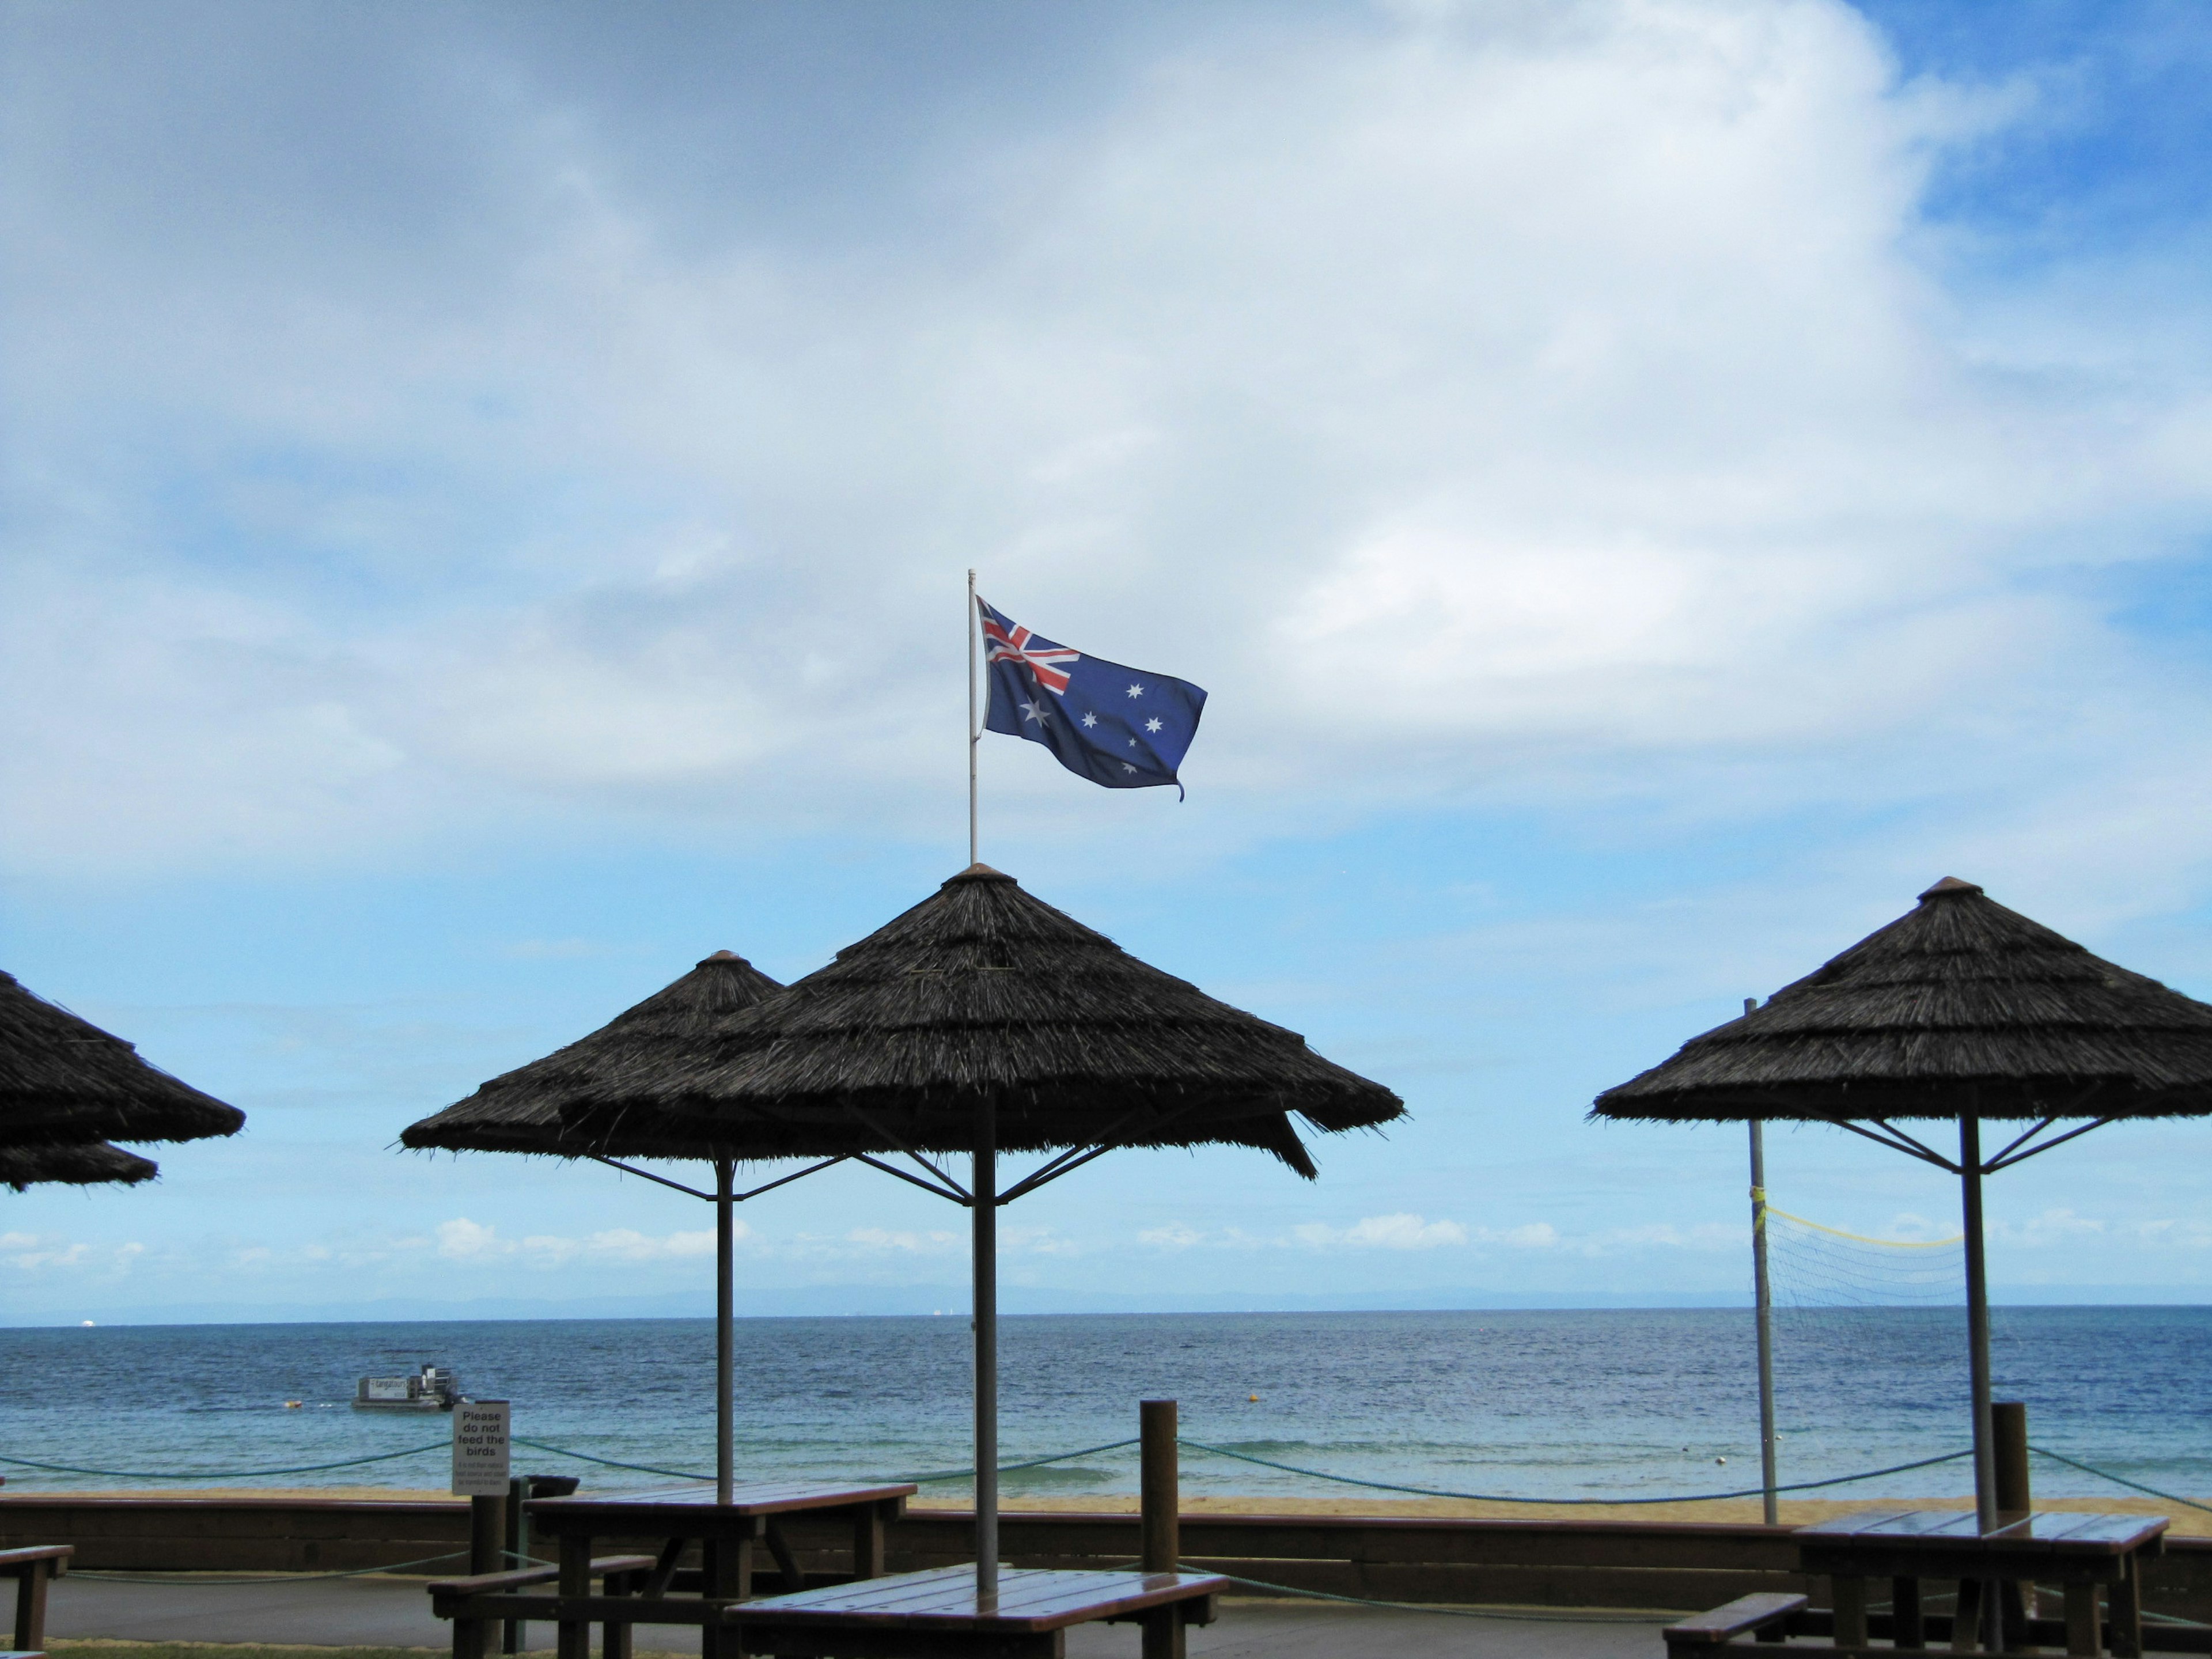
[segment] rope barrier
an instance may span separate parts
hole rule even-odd
[[[1545,1498],[1436,1488],[1356,1477],[1287,1463],[1194,1440],[1179,1439],[1178,1444],[1189,1450],[1333,1483],[1415,1496],[1487,1503],[1575,1506],[1622,1506],[1717,1501],[1762,1496],[1764,1488],[1666,1496]],[[447,1442],[441,1441],[391,1452],[315,1464],[253,1469],[184,1471],[121,1470],[66,1465],[0,1455],[0,1464],[45,1472],[127,1480],[190,1481],[258,1478],[325,1472],[393,1461],[447,1449]],[[624,1462],[518,1436],[514,1444],[606,1468],[701,1483],[714,1478],[709,1474]],[[1777,1486],[1778,1493],[1813,1491],[1945,1464],[1970,1457],[1971,1450],[1960,1451],[1850,1474]],[[2031,1451],[2070,1468],[2167,1502],[2212,1514],[2212,1505],[2169,1492],[2037,1445]],[[1134,1437],[1000,1465],[1000,1474],[1012,1474],[1127,1449],[1140,1443]],[[923,1484],[971,1479],[972,1468],[905,1474],[884,1479]]]
[[[270,1577],[238,1577],[220,1574],[212,1581],[225,1584],[290,1584],[380,1574],[399,1574],[414,1568],[433,1565],[440,1562],[467,1559],[469,1551],[461,1550],[415,1561],[338,1571],[308,1573],[290,1573]],[[180,1582],[193,1582],[185,1575],[175,1573],[141,1576],[73,1569],[68,1577],[102,1583],[174,1585]]]
[[[1469,1492],[1396,1484],[1342,1475],[1283,1463],[1227,1449],[1179,1438],[1178,1443],[1184,1447],[1289,1473],[1363,1487],[1429,1497],[1492,1503],[1571,1505],[1630,1505],[1699,1502],[1762,1496],[1765,1487],[1730,1492],[1659,1497],[1613,1498],[1544,1498]],[[1954,1462],[1972,1455],[1971,1449],[1856,1474],[1775,1486],[1778,1492],[1818,1489]]]
[[[644,1473],[688,1480],[709,1481],[716,1479],[714,1475],[680,1471],[620,1462],[551,1445],[546,1443],[515,1437],[513,1443],[556,1455],[623,1470]]]
[[[2166,1501],[2176,1503],[2204,1512],[2212,1513],[2212,1506],[2153,1487],[2094,1467],[2041,1447],[2032,1446],[2028,1449],[2033,1452],[2072,1468]]]
[[[0,1455],[0,1464],[37,1469],[41,1471],[132,1480],[186,1480],[249,1478],[321,1472],[395,1460],[427,1452],[447,1450],[451,1442],[442,1441],[404,1450],[319,1464],[264,1469],[186,1472],[124,1471],[68,1466]]]
[[[1000,1465],[997,1472],[1003,1474],[1044,1466],[1069,1460],[1127,1448],[1140,1443],[1137,1437],[1112,1443],[1011,1464]],[[975,1471],[971,1468],[921,1474],[909,1474],[889,1478],[915,1484],[920,1484],[972,1478]]]

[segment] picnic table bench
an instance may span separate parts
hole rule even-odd
[[[438,1582],[430,1586],[434,1614],[455,1620],[454,1659],[483,1659],[483,1634],[497,1621],[551,1620],[558,1626],[558,1659],[588,1659],[590,1626],[604,1626],[604,1659],[629,1659],[632,1627],[638,1624],[690,1626],[702,1631],[702,1659],[719,1659],[724,1609],[751,1595],[758,1553],[764,1549],[775,1563],[783,1590],[802,1589],[805,1578],[776,1522],[798,1513],[844,1515],[851,1520],[853,1577],[869,1579],[884,1572],[886,1529],[916,1489],[912,1484],[852,1486],[816,1482],[760,1482],[736,1486],[727,1504],[697,1488],[629,1495],[532,1499],[526,1506],[533,1540],[556,1541],[558,1565]],[[660,1540],[655,1555],[598,1557],[592,1552],[600,1540],[642,1538]],[[700,1549],[700,1569],[679,1577],[678,1562],[695,1542]],[[531,1586],[553,1584],[551,1595],[526,1594]],[[601,1579],[601,1595],[591,1595],[592,1579]]]
[[[1838,1651],[1869,1646],[1868,1580],[1889,1580],[1891,1637],[1895,1648],[1923,1648],[1928,1641],[1922,1586],[1929,1578],[1955,1582],[1959,1598],[1950,1625],[1953,1652],[1978,1651],[1984,1597],[1991,1585],[2057,1582],[2063,1589],[2065,1651],[2086,1659],[2108,1649],[2118,1659],[2139,1659],[2142,1648],[2139,1560],[2160,1553],[2169,1521],[2156,1516],[2022,1511],[2001,1514],[1999,1524],[1984,1534],[1973,1513],[1949,1510],[1873,1510],[1851,1513],[1796,1531],[1802,1572],[1830,1577],[1833,1587],[1834,1642]],[[2027,1619],[2026,1630],[2006,1632],[2008,1650],[2047,1632],[2035,1627],[2050,1622]],[[2100,1597],[2106,1602],[2106,1620],[2100,1620]]]
[[[16,1585],[11,1654],[35,1654],[44,1648],[44,1628],[51,1579],[65,1573],[75,1547],[68,1545],[47,1545],[0,1550],[0,1576],[14,1577]]]
[[[1064,1659],[1066,1629],[1085,1622],[1140,1622],[1169,1633],[1184,1625],[1212,1623],[1217,1599],[1231,1581],[1212,1574],[1000,1568],[997,1595],[980,1601],[972,1565],[893,1575],[869,1581],[773,1596],[731,1606],[723,1615],[745,1653],[798,1659]]]

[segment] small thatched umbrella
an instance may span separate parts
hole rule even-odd
[[[179,1141],[232,1134],[244,1124],[244,1114],[148,1064],[129,1043],[29,992],[10,975],[0,971],[0,1146],[82,1144],[103,1140]]]
[[[0,1185],[7,1185],[20,1194],[33,1184],[58,1184],[85,1186],[98,1184],[134,1185],[155,1177],[159,1167],[152,1161],[106,1143],[96,1141],[84,1144],[0,1147]]]
[[[1978,1513],[1984,1531],[1996,1523],[1981,1178],[2115,1120],[2212,1115],[2212,1007],[2095,957],[2083,947],[1987,898],[1979,886],[1948,878],[1920,895],[1918,908],[1775,994],[1765,1006],[1687,1042],[1673,1059],[1597,1097],[1593,1117],[1686,1122],[1787,1120],[1829,1122],[1959,1176],[1962,1181]],[[1960,1152],[1954,1160],[1897,1126],[1901,1121],[1956,1120]],[[1983,1158],[1979,1126],[1984,1119],[2030,1123],[1991,1158]]]
[[[997,1577],[996,1209],[1116,1147],[1237,1144],[1265,1150],[1309,1179],[1316,1174],[1290,1115],[1330,1132],[1385,1122],[1404,1109],[1394,1093],[1311,1053],[1299,1036],[1237,1010],[1136,958],[981,863],[780,995],[725,1022],[713,1042],[636,1093],[564,1109],[564,1120],[586,1135],[653,1133],[685,1119],[704,1121],[754,1157],[851,1157],[972,1210],[978,1593],[994,1594]],[[1001,1188],[996,1163],[1002,1149],[1057,1153],[1025,1177]],[[973,1174],[964,1187],[929,1155],[968,1153]],[[904,1156],[914,1173],[884,1161]]]
[[[658,1131],[585,1139],[565,1132],[560,1117],[562,1104],[635,1090],[687,1055],[726,1019],[774,994],[781,987],[742,957],[725,949],[696,963],[695,969],[578,1042],[485,1083],[467,1098],[405,1129],[401,1144],[416,1150],[484,1151],[592,1159],[716,1204],[717,1225],[717,1482],[720,1500],[727,1503],[733,1480],[733,1205],[813,1171],[803,1170],[742,1194],[734,1191],[734,1164],[749,1153],[725,1144],[708,1127],[686,1121]],[[708,1194],[620,1161],[625,1158],[709,1161],[714,1169],[715,1191]]]

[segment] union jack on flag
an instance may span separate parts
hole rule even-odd
[[[1042,640],[1026,627],[1012,624],[985,607],[983,627],[989,663],[1011,662],[1026,666],[1042,687],[1060,695],[1067,690],[1072,666],[1081,659],[1079,653]]]
[[[1043,744],[1068,769],[1104,787],[1123,788],[1179,784],[1178,769],[1195,733],[1207,694],[1193,684],[1083,655],[1016,623],[978,599],[977,604],[985,641],[989,693],[986,729]]]

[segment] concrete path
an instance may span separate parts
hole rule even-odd
[[[448,1647],[451,1626],[430,1616],[423,1580],[383,1576],[282,1583],[255,1583],[214,1576],[183,1576],[160,1584],[103,1583],[72,1575],[54,1584],[48,1624],[49,1637],[343,1646]],[[1463,1655],[1468,1659],[1662,1659],[1661,1624],[1512,1620],[1363,1608],[1329,1603],[1230,1601],[1214,1626],[1190,1632],[1191,1659],[1423,1659]],[[1133,1659],[1139,1643],[1135,1627],[1093,1626],[1070,1632],[1069,1659]],[[555,1632],[550,1623],[530,1626],[532,1650],[551,1650]],[[697,1651],[672,1632],[661,1639],[667,1651]],[[640,1632],[640,1651],[653,1647],[653,1636]]]

